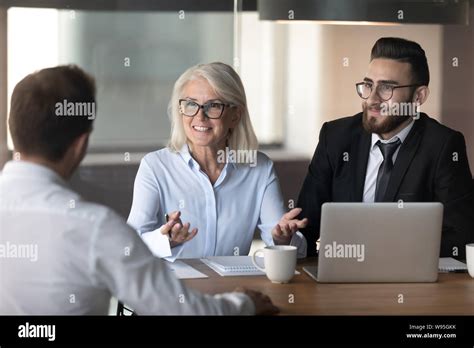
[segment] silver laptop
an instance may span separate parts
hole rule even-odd
[[[439,203],[325,203],[322,207],[318,266],[307,266],[302,269],[318,282],[341,283],[385,282],[436,282],[438,277],[438,264],[440,248],[443,213],[443,205]]]

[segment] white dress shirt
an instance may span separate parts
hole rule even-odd
[[[248,255],[256,228],[260,231],[261,237],[266,245],[274,245],[271,232],[286,211],[278,180],[272,162],[265,154],[258,152],[255,165],[227,162],[214,186],[191,155],[188,146],[184,145],[180,152],[176,153],[166,148],[147,154],[142,160],[135,181],[132,208],[127,222],[136,229],[140,235],[144,236],[151,233],[160,234],[159,227],[165,223],[164,214],[179,210],[183,223],[190,222],[191,228],[198,228],[198,233],[193,239],[173,248],[168,260],[179,258],[200,258],[208,256]],[[306,241],[302,233],[296,232],[290,243],[298,248],[298,257],[306,257]],[[161,243],[167,243],[169,249],[169,240],[162,238]]]
[[[375,199],[376,182],[377,178],[378,171],[380,166],[383,161],[383,157],[382,153],[380,149],[376,144],[379,140],[383,143],[390,143],[394,142],[398,139],[400,139],[401,143],[400,145],[394,153],[392,159],[394,165],[399,151],[402,145],[413,126],[414,122],[415,121],[411,121],[408,125],[390,139],[384,140],[378,135],[372,132],[371,144],[365,180],[363,199],[363,202],[373,203]]]
[[[31,315],[78,314],[107,314],[111,294],[130,306],[140,314],[254,314],[255,308],[249,297],[243,294],[202,295],[185,287],[168,269],[164,261],[153,256],[134,230],[127,225],[123,219],[106,207],[83,201],[80,196],[68,188],[66,183],[51,169],[32,163],[17,161],[7,163],[0,178],[0,315],[27,314]]]

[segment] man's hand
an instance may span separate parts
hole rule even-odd
[[[188,223],[183,224],[180,218],[180,211],[175,211],[175,212],[168,214],[169,219],[167,223],[161,227],[161,233],[168,236],[170,240],[170,246],[174,247],[190,240],[194,238],[199,229],[195,228],[189,233],[190,224]]]
[[[301,213],[302,209],[300,208],[295,208],[290,211],[284,214],[278,224],[273,228],[272,233],[272,237],[274,241],[275,245],[287,245],[290,243],[293,236],[298,230],[298,229],[306,227],[308,221],[307,217],[302,220],[294,219]]]
[[[256,315],[273,315],[278,313],[279,309],[275,306],[273,304],[270,298],[266,295],[260,292],[248,289],[242,288],[238,288],[233,291],[243,293],[250,297],[254,304],[255,305]]]

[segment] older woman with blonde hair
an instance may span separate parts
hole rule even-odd
[[[245,255],[249,252],[255,229],[259,230],[263,241],[268,245],[283,244],[297,246],[299,258],[306,256],[306,241],[298,229],[306,226],[307,220],[295,219],[300,212],[297,208],[286,212],[278,180],[272,162],[266,155],[257,151],[258,143],[250,120],[244,88],[239,75],[228,65],[220,62],[193,66],[182,74],[176,82],[168,109],[172,123],[170,142],[166,148],[147,154],[142,160],[135,180],[133,202],[128,223],[137,230],[156,255],[173,259],[178,258],[197,258],[216,255]],[[172,227],[170,233],[165,235],[159,227],[165,224]]]

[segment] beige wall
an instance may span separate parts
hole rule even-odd
[[[417,26],[413,25],[399,26],[344,26],[332,25],[325,30],[324,47],[328,49],[328,53],[324,54],[324,66],[328,68],[322,76],[322,80],[330,83],[331,91],[326,107],[327,119],[333,119],[343,115],[350,115],[361,109],[361,101],[356,93],[354,84],[362,80],[367,70],[371,49],[376,40],[381,37],[392,36],[401,37],[418,42],[426,52],[432,78],[430,85],[430,96],[426,104],[422,106],[422,111],[426,112],[435,118],[439,118],[441,109],[441,87],[442,27],[434,25]],[[345,67],[342,63],[344,58],[348,58],[349,66]]]
[[[425,50],[428,58],[432,80],[430,87],[431,93],[427,103],[422,107],[422,111],[439,120],[441,113],[443,33],[440,25],[369,26],[323,25],[311,23],[292,23],[287,25],[288,39],[287,94],[287,103],[296,107],[296,115],[287,115],[287,124],[294,124],[287,129],[286,145],[292,150],[311,155],[317,143],[317,136],[320,128],[324,122],[345,116],[349,116],[361,111],[361,102],[355,91],[355,83],[361,81],[365,75],[369,60],[371,48],[377,39],[384,36],[395,36],[417,41]],[[348,66],[344,66],[343,62],[348,62]]]
[[[443,75],[444,79],[442,101],[442,123],[463,133],[465,138],[471,171],[474,171],[474,1],[472,4],[470,18],[471,26],[447,26],[443,28],[444,36],[443,59]],[[457,57],[457,64],[452,60]]]
[[[354,84],[364,77],[369,61],[371,48],[377,39],[386,36],[402,37],[420,43],[427,55],[431,76],[429,97],[421,110],[449,127],[462,131],[466,139],[468,154],[472,169],[474,161],[474,24],[467,26],[415,25],[386,26],[360,25],[331,25],[306,22],[279,23],[270,21],[259,21],[256,15],[245,15],[242,24],[242,58],[241,75],[246,88],[253,121],[260,139],[266,141],[283,136],[287,156],[301,155],[307,157],[311,156],[318,141],[318,133],[323,123],[340,117],[352,115],[361,110],[361,100],[356,94]],[[459,58],[459,66],[452,67],[452,57]],[[474,8],[471,7],[470,23],[474,23]],[[348,66],[342,64],[347,57]]]

